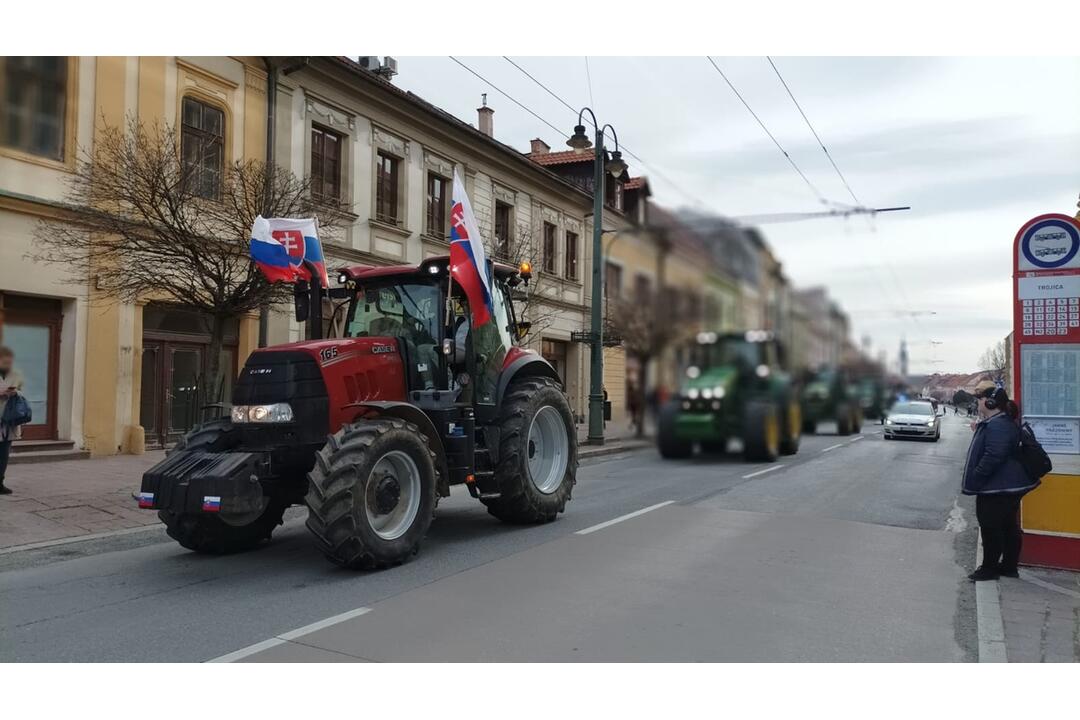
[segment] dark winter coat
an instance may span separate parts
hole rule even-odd
[[[1001,413],[978,423],[970,444],[964,468],[962,490],[965,495],[1025,493],[1039,484],[1030,478],[1019,461],[1020,428],[1006,413]]]

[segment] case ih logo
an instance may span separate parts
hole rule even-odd
[[[391,353],[395,352],[394,346],[388,345],[373,345],[371,352],[374,354],[380,354]]]
[[[253,367],[248,369],[249,375],[267,375],[272,373],[274,369],[267,367]]]

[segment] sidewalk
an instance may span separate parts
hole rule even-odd
[[[999,580],[1000,604],[1004,629],[1007,660],[1011,662],[1080,662],[1080,573],[1034,568],[1022,568],[1019,579],[1003,578]]]
[[[164,451],[153,451],[140,456],[121,455],[104,458],[14,465],[9,468],[7,483],[15,494],[0,497],[0,549],[158,524],[156,512],[137,509],[132,493],[138,491],[143,472],[164,457]],[[650,446],[651,440],[637,441],[628,432],[619,437],[608,436],[604,446],[579,445],[579,455],[582,460]]]
[[[10,465],[6,482],[15,494],[0,497],[0,548],[158,524],[156,512],[138,510],[131,494],[138,490],[143,472],[164,457],[163,451],[154,451],[140,456],[120,455],[106,458]]]

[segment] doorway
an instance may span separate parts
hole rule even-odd
[[[168,447],[203,419],[201,389],[207,375],[210,337],[207,331],[209,324],[201,314],[183,308],[161,305],[149,305],[143,311],[143,345],[141,362],[140,418],[148,448]],[[227,403],[231,396],[232,383],[235,376],[238,323],[234,321],[227,325],[220,364],[226,376],[219,400]]]
[[[32,422],[22,427],[23,440],[55,440],[57,436],[57,397],[59,381],[59,357],[62,322],[62,309],[60,300],[16,295],[5,293],[3,297],[3,312],[2,343],[12,349],[15,354],[15,363],[24,379],[23,395],[29,402],[33,417]]]

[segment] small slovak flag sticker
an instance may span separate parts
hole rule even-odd
[[[139,509],[152,509],[154,505],[154,493],[146,492],[139,492],[136,496]]]
[[[221,506],[221,496],[204,496],[202,506],[202,510],[205,512],[220,512]]]

